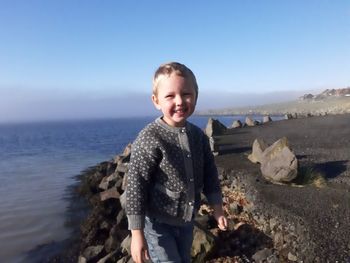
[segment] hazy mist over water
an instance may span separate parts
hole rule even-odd
[[[155,116],[159,113],[154,107],[151,101],[151,94],[139,93],[130,93],[121,95],[113,94],[100,94],[98,95],[87,92],[86,94],[72,93],[57,91],[50,93],[48,91],[38,90],[34,92],[27,92],[23,89],[2,89],[0,92],[0,123],[15,122],[24,122],[54,120],[99,119],[126,117],[149,116]],[[274,92],[262,94],[258,94],[226,92],[214,92],[212,93],[200,91],[196,109],[200,111],[205,110],[232,107],[250,106],[281,102],[293,100],[306,93],[306,91]]]

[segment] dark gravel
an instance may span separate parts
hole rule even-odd
[[[254,127],[248,127],[231,130],[231,133],[236,135],[236,139],[233,143],[235,149],[223,153],[216,157],[217,166],[224,169],[234,177],[238,175],[243,176],[247,183],[246,187],[251,192],[258,210],[267,215],[277,217],[287,224],[289,222],[297,227],[296,231],[300,236],[297,253],[299,258],[307,262],[350,262],[350,117],[350,113],[341,115],[333,115],[286,120],[266,124]],[[274,185],[265,181],[261,176],[258,164],[251,163],[247,158],[255,138],[261,138],[270,144],[285,136],[288,140],[291,148],[298,158],[300,171],[309,171],[320,174],[326,179],[327,183],[324,187],[319,188],[313,185],[305,185],[301,188],[288,185]]]

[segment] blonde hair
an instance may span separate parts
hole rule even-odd
[[[182,64],[177,62],[170,62],[168,63],[162,64],[155,72],[153,79],[153,94],[157,96],[157,91],[158,85],[162,77],[166,76],[168,77],[173,73],[186,79],[190,81],[191,81],[192,84],[196,94],[196,100],[198,96],[198,85],[194,74],[189,68]]]

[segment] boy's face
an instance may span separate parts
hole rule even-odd
[[[165,76],[159,81],[157,89],[157,95],[152,94],[152,100],[154,104],[157,109],[162,111],[163,115],[163,120],[169,125],[175,127],[183,127],[185,124],[187,118],[194,112],[196,103],[196,93],[192,83],[188,80],[173,73],[169,76]]]

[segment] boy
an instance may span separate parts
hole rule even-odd
[[[150,258],[154,262],[190,262],[190,253],[193,237],[193,218],[200,205],[200,193],[204,193],[213,209],[219,228],[225,230],[227,226],[227,221],[223,214],[221,193],[217,171],[209,146],[208,139],[201,129],[186,121],[189,116],[194,112],[198,96],[198,88],[195,76],[185,65],[174,62],[160,65],[154,76],[152,100],[156,108],[162,112],[162,116],[146,126],[140,133],[132,146],[132,153],[130,162],[126,192],[126,211],[132,236],[131,247],[132,258],[137,263],[144,262]]]

